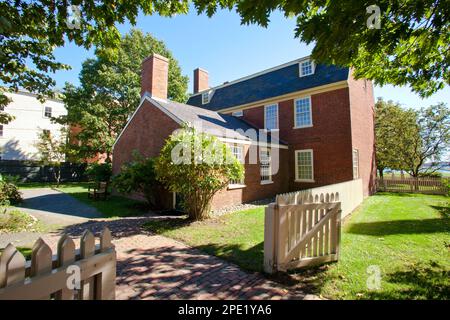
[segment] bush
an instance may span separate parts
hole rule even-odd
[[[29,215],[18,210],[12,210],[5,212],[0,212],[0,233],[4,232],[5,233],[15,232],[30,231],[34,231],[36,224],[37,220]]]
[[[134,160],[122,167],[120,174],[114,177],[113,181],[113,185],[119,192],[127,194],[134,192],[142,193],[150,208],[155,209],[161,209],[161,204],[159,195],[162,190],[162,185],[156,180],[155,163],[155,158],[145,158],[135,151],[133,155]]]
[[[111,180],[112,172],[112,165],[109,163],[91,163],[93,164],[89,164],[86,170],[86,173],[89,179],[89,180],[97,182],[108,182]]]
[[[0,205],[6,206],[10,204],[14,205],[22,201],[22,197],[20,192],[19,191],[17,186],[11,182],[12,180],[9,180],[3,176],[0,176]]]
[[[156,170],[158,177],[170,191],[180,193],[183,199],[182,205],[192,220],[202,220],[208,218],[210,209],[211,201],[215,193],[227,186],[230,180],[239,180],[243,178],[244,172],[243,166],[233,155],[230,149],[222,142],[215,137],[204,133],[198,132],[193,128],[186,128],[179,130],[170,136],[163,148],[156,164]]]

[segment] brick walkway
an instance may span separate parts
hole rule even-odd
[[[174,240],[161,236],[144,233],[139,226],[151,217],[145,218],[131,218],[109,221],[92,221],[66,228],[63,232],[69,233],[75,238],[79,237],[84,229],[89,229],[96,234],[106,225],[112,232],[117,253],[117,276],[116,299],[123,299],[314,299],[314,296],[305,295],[300,292],[290,292],[274,282],[268,280],[258,273],[248,273],[233,264],[212,256],[204,254],[199,251]],[[57,235],[48,235],[43,238],[53,249],[56,245]]]

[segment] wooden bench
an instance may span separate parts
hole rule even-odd
[[[107,183],[105,182],[100,182],[97,186],[91,187],[93,186],[88,186],[88,198],[91,198],[95,200],[100,199],[102,196],[105,201],[108,194],[107,187]]]

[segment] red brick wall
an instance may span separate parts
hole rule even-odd
[[[165,141],[172,132],[181,126],[149,102],[145,100],[117,142],[113,151],[113,175],[119,172],[122,165],[132,160],[132,156],[133,150],[137,150],[143,155],[147,157],[153,156],[158,156]]]
[[[249,150],[246,145],[244,149],[246,153],[245,176],[244,184],[247,186],[239,189],[225,189],[220,191],[214,196],[212,205],[213,209],[219,209],[223,207],[272,197],[280,193],[288,192],[288,166],[281,166],[277,173],[272,178],[273,183],[267,184],[261,184],[260,169],[260,164],[249,164]],[[287,161],[288,154],[288,150],[284,149],[276,149],[280,151],[279,162],[283,163]],[[274,148],[271,153],[276,152]]]
[[[132,160],[132,156],[133,150],[138,150],[143,156],[158,156],[160,151],[169,135],[175,130],[179,128],[179,125],[157,108],[151,105],[148,101],[144,101],[144,105],[140,108],[115,145],[113,157],[113,174],[119,173],[122,165]],[[240,189],[222,190],[213,198],[213,209],[219,209],[223,207],[270,197],[282,192],[287,192],[288,189],[287,166],[281,167],[279,172],[273,176],[273,184],[261,185],[260,180],[259,164],[249,164],[249,153],[248,146],[244,146],[244,151],[246,155],[246,163],[245,167],[246,173],[244,182],[247,187]],[[287,150],[280,150],[280,162],[287,162]],[[142,196],[135,194],[129,197],[141,200]],[[171,198],[168,194],[167,198]]]
[[[363,179],[364,191],[365,196],[375,193],[375,181],[376,175],[375,154],[374,119],[374,103],[373,86],[370,80],[354,80],[350,72],[349,81],[349,88],[351,108],[352,147],[359,150],[359,165],[360,177]]]
[[[142,62],[141,79],[141,96],[147,91],[152,97],[156,97],[164,99],[167,99],[168,85],[168,66],[169,60],[165,57],[155,54],[153,54],[147,58]]]
[[[349,99],[349,88],[345,88],[317,94],[311,96],[313,126],[308,128],[294,129],[294,99],[278,102],[279,113],[280,138],[289,144],[288,159],[286,163],[289,168],[289,190],[297,190],[346,181],[353,179],[351,156],[351,133]],[[303,149],[313,149],[314,167],[314,183],[295,182],[295,151]],[[244,119],[258,127],[264,127],[264,105],[250,109],[244,110]]]

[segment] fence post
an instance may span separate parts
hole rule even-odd
[[[278,210],[279,206],[275,203],[270,203],[265,209],[264,237],[264,271],[270,274],[275,272],[276,268],[275,263],[276,263],[277,237],[277,232]]]

